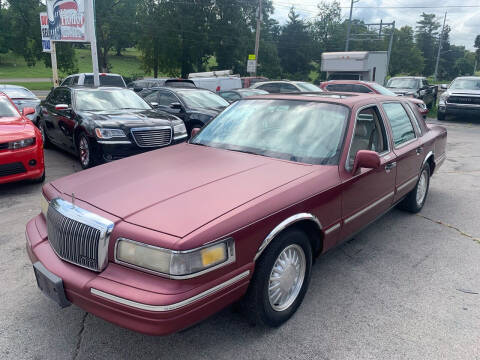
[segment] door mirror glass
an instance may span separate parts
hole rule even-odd
[[[158,102],[152,102],[150,103],[153,108],[155,108],[159,107],[159,106]]]
[[[441,84],[441,89],[447,89],[448,87],[448,85],[446,84]]]
[[[380,167],[380,157],[378,153],[374,151],[366,150],[359,150],[356,155],[353,168],[352,174],[356,173],[358,169],[363,168],[372,169],[376,169]]]
[[[27,108],[23,108],[22,113],[23,116],[27,116],[28,115],[33,114],[35,113],[35,109],[30,107],[25,107]]]
[[[192,129],[191,132],[191,138],[195,137],[199,132],[200,132],[201,128],[196,127]]]

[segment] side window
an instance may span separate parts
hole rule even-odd
[[[410,102],[407,102],[406,106],[408,114],[409,114],[410,118],[411,118],[417,132],[421,137],[422,134],[422,129],[419,123],[418,116],[416,115],[417,113],[414,108],[416,105]]]
[[[75,85],[76,85],[78,84],[79,76],[74,76],[73,79],[72,83],[70,84]]]
[[[47,99],[49,103],[54,104],[58,104],[57,99],[59,95],[59,93],[61,89],[57,88],[53,90]]]
[[[280,93],[286,93],[299,92],[299,91],[296,87],[291,84],[285,83],[281,83],[280,86]]]
[[[71,98],[70,91],[67,89],[59,89],[59,92],[57,98],[56,104],[64,104],[71,105]]]
[[[158,102],[159,97],[159,93],[154,91],[155,92],[152,92],[144,98],[147,102],[151,103],[153,102],[157,102],[158,104],[159,100]]]
[[[393,138],[395,147],[397,147],[404,143],[413,139],[416,137],[414,129],[409,117],[406,111],[403,106],[399,103],[384,103],[382,105],[385,112],[389,120],[392,130]]]
[[[71,85],[72,77],[67,77],[61,84],[61,86],[70,85]]]
[[[265,84],[258,87],[258,88],[266,91],[270,93],[278,93],[280,92],[279,85],[278,83],[272,83],[268,84]]]
[[[353,91],[350,84],[332,84],[327,86],[327,90],[331,91],[344,92],[351,92]]]
[[[161,92],[160,95],[159,104],[165,106],[170,106],[170,104],[177,102],[179,102],[178,98],[173,94],[168,92]]]
[[[353,165],[356,155],[359,150],[368,150],[375,151],[380,154],[388,151],[388,140],[384,124],[377,106],[373,106],[361,110],[358,114],[356,119],[354,136],[351,143],[348,161],[348,168],[351,169]]]
[[[84,80],[84,84],[82,85],[89,86],[93,86],[94,82],[93,75],[85,75]]]
[[[368,87],[361,85],[356,84],[352,84],[351,87],[353,92],[362,93],[370,93],[372,92]]]

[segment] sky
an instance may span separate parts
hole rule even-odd
[[[447,9],[447,24],[451,27],[450,40],[452,44],[465,46],[468,50],[474,50],[473,46],[476,35],[480,35],[480,0],[361,0],[354,4],[353,18],[369,23],[375,23],[380,21],[389,22],[395,21],[397,29],[407,24],[414,28],[422,12],[433,13],[437,16],[439,23],[443,22],[444,14]],[[275,8],[274,18],[282,24],[286,22],[289,9],[293,5],[302,18],[307,19],[314,17],[317,11],[317,5],[322,0],[272,0]],[[342,10],[342,18],[349,18],[350,0],[339,0]],[[334,0],[323,0],[328,3]]]

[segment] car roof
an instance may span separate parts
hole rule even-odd
[[[121,76],[120,74],[112,73],[106,73],[102,72],[98,74],[101,76]],[[87,75],[95,75],[92,73],[75,73],[77,74],[73,74],[66,76],[68,77],[72,76]]]
[[[460,79],[465,79],[480,80],[480,76],[461,76],[456,78],[453,80]]]
[[[426,79],[426,77],[418,76],[396,76],[398,77],[393,77],[389,79],[403,78],[418,79]]]
[[[16,85],[6,84],[0,84],[0,89],[25,89],[31,91],[25,87]]]
[[[130,90],[123,87],[107,86],[102,86],[96,87],[80,85],[63,85],[56,88],[54,89],[61,88],[66,88],[74,90],[84,90],[89,91],[108,90]]]
[[[375,82],[360,80],[330,80],[328,81],[322,82],[322,84],[362,84],[366,84],[368,85],[373,83]]]
[[[155,86],[148,89],[146,90],[169,90],[174,92],[181,91],[205,91],[213,93],[213,92],[209,90],[204,88],[190,87],[180,87],[160,86]]]

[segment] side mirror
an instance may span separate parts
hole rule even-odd
[[[139,87],[133,87],[134,92],[139,92],[143,90],[143,88]]]
[[[60,111],[64,111],[69,110],[69,106],[66,104],[59,104],[55,105],[55,110]]]
[[[23,107],[22,114],[23,116],[27,116],[28,115],[33,114],[35,113],[35,109],[30,107],[25,107],[24,109]]]
[[[446,90],[448,87],[448,85],[446,84],[441,84],[441,89],[442,89]]]
[[[376,169],[380,167],[380,157],[377,152],[368,150],[359,150],[356,155],[353,167],[352,174],[356,173],[358,169],[363,168],[372,169]]]
[[[182,107],[181,103],[177,102],[174,102],[170,104],[170,108],[174,109],[178,109],[181,110],[182,108]]]
[[[195,137],[199,132],[200,132],[201,128],[196,127],[192,129],[191,132],[191,138]]]
[[[155,102],[152,102],[150,103],[153,108],[155,108],[159,107],[159,103]]]

